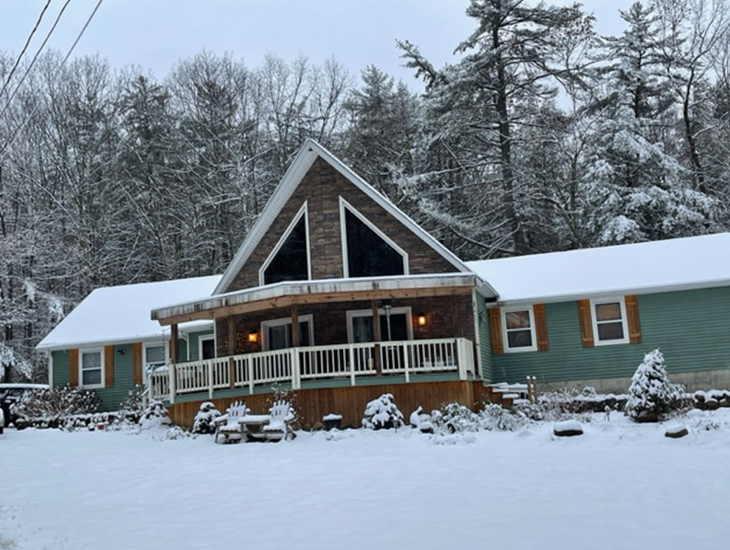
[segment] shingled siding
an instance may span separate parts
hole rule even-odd
[[[455,267],[361,191],[319,157],[314,163],[232,283],[227,290],[232,291],[259,286],[259,270],[303,205],[307,200],[312,279],[343,278],[342,251],[339,212],[339,196],[343,198],[399,245],[409,256],[409,270],[411,274],[450,273],[457,271]]]
[[[128,395],[130,390],[135,389],[132,380],[132,344],[114,345],[114,386],[109,388],[99,388],[93,390],[100,399],[99,411],[108,411],[117,410],[120,404]],[[53,381],[54,387],[61,387],[68,384],[70,368],[69,361],[69,351],[52,351],[53,361]]]
[[[573,302],[546,304],[545,308],[550,351],[542,352],[508,353],[492,356],[493,381],[522,382],[527,375],[533,375],[545,382],[631,377],[646,352],[659,348],[665,356],[669,373],[730,370],[730,286],[721,288],[643,295],[637,296],[642,338],[641,344],[623,344],[598,346],[591,348],[582,348],[577,303]]]
[[[480,296],[476,296],[478,319],[479,341],[479,346],[481,365],[481,377],[486,381],[494,381],[491,348],[491,343],[489,331],[488,315],[485,300]]]
[[[411,307],[412,319],[412,330],[414,339],[430,339],[463,337],[475,342],[474,320],[471,294],[467,295],[404,299],[392,299],[392,308]],[[313,318],[314,345],[344,344],[348,342],[347,325],[347,310],[371,310],[371,302],[367,301],[350,302],[331,303],[320,305],[300,306],[298,312],[299,318],[311,314]],[[261,337],[256,344],[247,343],[246,336],[253,331],[260,332],[263,321],[290,317],[291,311],[287,308],[271,309],[265,313],[239,315],[235,317],[237,343],[235,353],[247,353],[261,351]],[[217,351],[219,357],[229,355],[227,346],[228,322],[226,318],[217,320]],[[417,315],[426,315],[427,325],[423,327],[417,325]]]

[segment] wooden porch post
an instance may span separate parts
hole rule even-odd
[[[292,327],[291,331],[291,341],[292,347],[299,347],[300,343],[299,325],[298,318],[298,304],[293,304],[291,307],[291,323]]]
[[[170,328],[171,332],[170,343],[170,358],[172,363],[175,364],[178,362],[178,324],[171,324]]]
[[[236,347],[235,317],[232,315],[228,315],[227,318],[228,335],[227,338],[227,354],[230,356],[235,355]]]
[[[373,337],[375,344],[373,349],[376,373],[378,376],[382,375],[381,355],[380,351],[381,349],[380,345],[381,339],[379,323],[379,313],[377,300],[372,300],[371,303],[373,323]]]

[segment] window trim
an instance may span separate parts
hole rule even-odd
[[[348,343],[354,343],[354,334],[352,320],[355,317],[372,317],[372,309],[361,309],[357,310],[347,310],[346,314],[347,320],[347,331]],[[391,314],[406,314],[407,319],[408,341],[413,340],[413,329],[412,310],[411,306],[404,306],[402,307],[395,307],[391,309]],[[385,315],[385,308],[378,308],[378,315]]]
[[[506,308],[500,308],[501,320],[501,327],[504,353],[511,353],[532,352],[538,350],[534,308],[532,304],[525,306],[518,306]],[[532,344],[531,346],[510,347],[509,343],[506,316],[507,313],[516,312],[521,312],[526,310],[529,316],[531,340]],[[526,330],[524,329],[512,329],[515,330]]]
[[[105,387],[105,357],[104,348],[89,348],[87,349],[79,349],[78,356],[78,387],[84,389],[99,389]],[[98,353],[100,356],[100,365],[101,375],[99,384],[84,385],[83,381],[84,379],[83,375],[84,371],[83,366],[83,358],[84,354],[90,354],[93,353]],[[97,370],[95,369],[87,369],[90,370]]]
[[[343,274],[343,278],[350,278],[349,271],[349,258],[347,244],[347,238],[345,210],[348,210],[397,252],[402,257],[403,263],[403,275],[409,275],[409,254],[397,244],[381,230],[341,196],[340,195],[339,200],[340,230]]]
[[[213,341],[214,359],[217,358],[217,347],[215,344],[216,339],[215,338],[215,334],[211,333],[212,334],[204,334],[198,336],[198,360],[204,360],[202,350],[203,352],[203,342],[208,340]]]
[[[165,363],[169,363],[169,341],[161,343],[157,341],[153,342],[143,342],[142,356],[143,364],[143,368],[147,369],[146,368],[149,363],[147,361],[147,349],[151,347],[158,347],[162,346],[164,349],[165,359]]]
[[[286,229],[268,256],[259,269],[259,285],[265,286],[265,272],[300,220],[304,215],[305,225],[305,235],[307,259],[307,280],[312,280],[312,270],[310,244],[310,238],[308,216],[308,201],[304,201],[304,203]]]
[[[624,295],[619,297],[610,297],[590,300],[591,306],[591,321],[594,338],[594,346],[602,346],[609,345],[626,344],[630,343],[628,324],[627,312]],[[624,337],[621,339],[601,340],[598,328],[599,322],[597,318],[596,306],[604,304],[612,304],[619,303],[620,307],[622,328]],[[600,323],[603,324],[609,322],[615,323],[619,320],[604,321]]]
[[[282,326],[282,325],[291,324],[293,318],[289,317],[280,318],[262,321],[260,325],[261,342],[263,351],[273,351],[269,349],[268,334],[267,328],[271,327]],[[313,314],[307,314],[305,315],[298,315],[298,322],[300,323],[305,322],[309,324],[310,342],[310,347],[315,345]],[[291,346],[294,347],[301,347],[299,346]]]

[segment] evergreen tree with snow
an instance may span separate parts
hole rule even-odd
[[[624,413],[636,422],[656,422],[663,419],[672,409],[676,407],[682,395],[681,387],[670,383],[666,370],[664,356],[657,348],[646,355],[634,374],[628,391],[629,395]]]
[[[381,429],[398,428],[404,424],[403,415],[394,402],[394,398],[392,394],[386,393],[367,404],[362,421],[363,427],[374,430]]]

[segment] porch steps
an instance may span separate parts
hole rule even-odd
[[[509,408],[513,405],[523,403],[529,403],[527,396],[528,392],[528,388],[526,384],[516,384],[499,383],[495,384],[483,384],[487,392],[487,400],[493,403],[499,404],[504,408]]]

